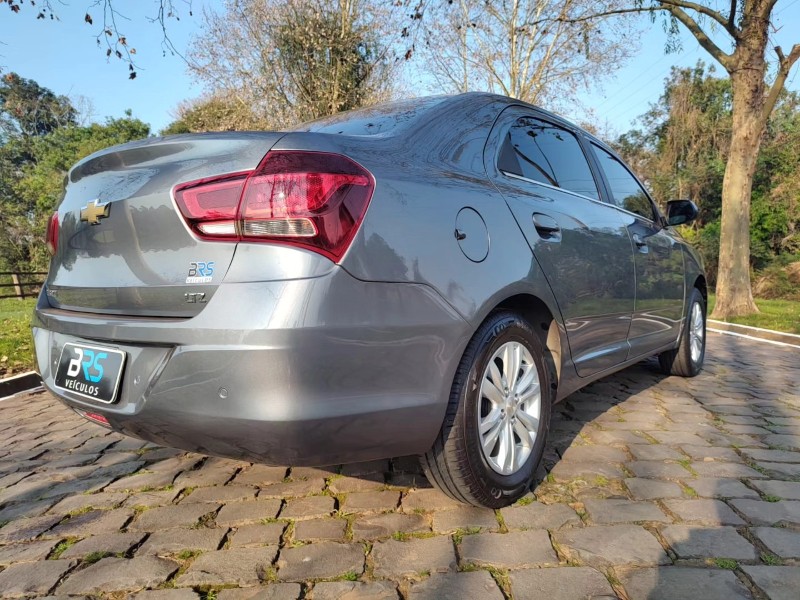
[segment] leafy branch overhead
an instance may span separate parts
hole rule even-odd
[[[125,24],[131,20],[124,9],[120,10],[117,6],[127,3],[129,7],[133,6],[131,0],[76,0],[72,2],[86,2],[86,10],[82,21],[87,25],[95,28],[98,48],[102,48],[107,58],[117,58],[127,66],[129,79],[136,79],[139,68],[135,62],[136,48],[131,45],[125,32]],[[193,17],[192,0],[152,0],[153,8],[152,16],[143,17],[151,24],[161,30],[161,46],[163,54],[181,55],[175,47],[168,33],[168,21],[172,19],[179,21],[183,13]],[[70,0],[59,0],[55,3],[51,0],[0,0],[0,4],[6,4],[12,13],[21,13],[23,8],[27,8],[39,20],[60,20],[58,12],[59,5],[68,5]]]

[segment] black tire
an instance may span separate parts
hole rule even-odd
[[[659,355],[659,361],[661,368],[665,374],[687,377],[693,377],[701,372],[704,360],[706,337],[706,303],[698,288],[693,288],[689,298],[684,326],[678,347],[674,349],[663,352]],[[699,305],[702,318],[702,346],[697,360],[692,359],[691,346],[692,312],[695,305]]]
[[[455,500],[477,506],[495,509],[510,505],[528,492],[544,451],[555,392],[555,372],[549,352],[528,323],[518,314],[507,311],[499,311],[490,315],[474,335],[467,347],[457,370],[451,390],[447,412],[440,432],[432,448],[420,458],[422,467],[430,482]],[[509,341],[519,342],[529,351],[538,372],[541,394],[541,408],[538,431],[529,456],[517,471],[507,476],[494,471],[487,461],[481,448],[478,428],[480,383],[487,365],[496,350]]]

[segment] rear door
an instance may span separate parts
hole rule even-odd
[[[565,323],[571,355],[580,376],[587,376],[622,363],[628,355],[627,335],[634,306],[634,266],[629,235],[620,212],[600,200],[599,181],[576,136],[569,126],[546,115],[521,107],[510,107],[501,114],[490,137],[486,155],[487,172],[505,198],[553,290]]]
[[[685,280],[682,248],[673,237],[671,232],[663,227],[659,212],[644,188],[622,162],[606,149],[591,141],[590,145],[605,178],[609,199],[618,209],[630,234],[636,271],[636,298],[629,336],[631,358],[648,354],[677,339],[684,311]]]

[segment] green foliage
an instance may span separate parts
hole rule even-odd
[[[60,127],[75,125],[77,113],[66,96],[57,96],[50,90],[42,87],[33,80],[25,79],[13,72],[4,75],[0,81],[0,126],[6,137],[21,136],[26,138],[45,135]]]
[[[0,86],[0,112],[6,120],[14,118],[15,127],[7,128],[9,134],[0,148],[0,271],[46,271],[49,261],[44,242],[46,224],[62,197],[65,178],[70,168],[81,159],[103,148],[149,136],[149,126],[141,121],[132,117],[129,110],[123,118],[107,119],[105,123],[78,127],[74,120],[74,110],[63,97],[57,97],[50,91],[29,80],[21,80],[12,88]],[[39,106],[34,113],[23,117],[11,111],[13,107],[25,106],[25,102]]]
[[[0,377],[31,370],[34,366],[33,347],[30,325],[30,320],[35,304],[35,299],[21,300],[13,298],[9,299],[0,299],[0,342]]]

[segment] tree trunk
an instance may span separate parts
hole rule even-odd
[[[731,76],[733,101],[732,120],[732,133],[729,157],[723,180],[719,268],[716,289],[716,303],[712,317],[725,318],[759,312],[753,300],[750,277],[750,212],[752,184],[764,126],[762,115],[763,103],[763,74],[755,70],[745,68],[734,71]]]

